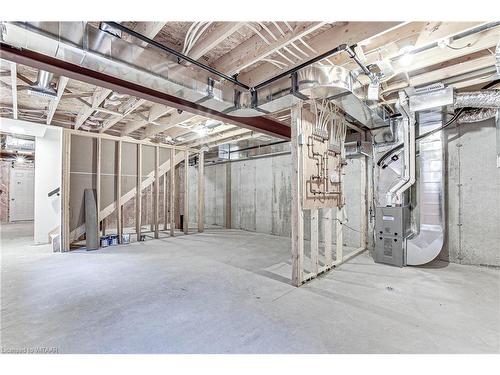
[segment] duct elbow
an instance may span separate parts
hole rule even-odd
[[[441,251],[444,243],[444,231],[442,226],[438,227],[440,228],[426,229],[421,230],[417,236],[406,241],[406,264],[415,266],[427,264],[436,258]]]

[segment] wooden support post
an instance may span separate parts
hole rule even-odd
[[[327,267],[331,267],[333,262],[332,257],[332,208],[326,208],[323,210],[324,240],[325,264]]]
[[[101,159],[102,149],[101,138],[97,138],[96,141],[97,142],[96,147],[96,198],[97,214],[98,236],[100,232],[101,213],[100,215],[101,209]]]
[[[169,188],[170,198],[170,236],[174,236],[175,228],[175,149],[171,149],[170,158],[170,169],[169,173],[170,175],[170,184]]]
[[[312,267],[311,271],[314,275],[318,275],[318,268],[319,240],[319,236],[318,213],[318,209],[311,209],[310,219],[311,229],[311,255],[310,255]]]
[[[183,230],[185,234],[188,234],[189,220],[189,151],[187,150],[185,151],[184,170],[184,207],[183,226]]]
[[[231,225],[232,217],[232,211],[231,207],[232,203],[231,177],[231,163],[228,161],[225,165],[225,177],[226,175],[225,184],[225,205],[224,203],[225,212],[224,227],[227,229],[231,229],[232,223]]]
[[[360,179],[361,179],[360,188],[360,210],[361,208],[360,216],[361,220],[360,233],[360,247],[367,248],[368,230],[368,217],[367,208],[369,200],[368,201],[369,194],[367,186],[368,173],[367,168],[368,157],[364,155],[360,159],[360,170],[361,174]],[[361,136],[361,141],[366,141],[366,132],[363,132]]]
[[[116,208],[117,216],[117,233],[120,244],[122,241],[123,230],[122,211],[121,195],[122,191],[121,187],[122,183],[121,179],[122,171],[122,142],[120,139],[117,143],[116,166],[116,204],[117,210]]]
[[[342,261],[343,259],[343,228],[342,221],[343,223],[342,207],[340,206],[336,208],[336,262]]]
[[[292,108],[291,117],[291,144],[292,166],[291,188],[292,198],[292,216],[291,220],[292,228],[292,285],[299,287],[303,281],[303,259],[304,255],[303,240],[303,220],[302,197],[302,146],[299,144],[298,139],[302,131],[301,117],[302,115],[302,102],[300,102]]]
[[[198,168],[198,202],[197,206],[198,210],[197,214],[198,214],[197,220],[198,224],[198,232],[204,232],[205,216],[205,200],[204,183],[205,179],[204,170],[204,150],[199,151]]]
[[[154,202],[154,196],[153,191],[154,187],[154,183],[149,187],[148,192],[148,198],[149,196],[148,203],[148,216],[150,227],[150,231],[153,232],[155,231],[154,226],[154,206],[153,208]]]
[[[137,144],[137,168],[136,191],[136,206],[135,217],[136,231],[137,241],[140,241],[141,236],[142,222],[142,144]]]
[[[61,220],[60,231],[61,235],[60,244],[60,248],[61,252],[68,251],[70,250],[70,220],[69,222],[70,214],[70,177],[71,155],[71,133],[63,129],[62,142],[62,175],[61,198]]]
[[[166,172],[163,176],[163,209],[164,213],[163,222],[163,229],[167,231],[168,223],[168,206],[167,201],[168,197],[167,192],[167,174]]]
[[[154,170],[154,182],[153,213],[154,235],[155,238],[159,238],[159,181],[159,147],[157,146],[155,147]]]

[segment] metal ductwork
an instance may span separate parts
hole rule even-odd
[[[34,84],[29,86],[28,91],[29,94],[49,98],[56,98],[57,94],[56,90],[52,87],[51,82],[54,74],[43,70],[39,70],[36,82]]]
[[[367,94],[366,89],[351,72],[341,67],[334,67],[315,65],[304,66],[293,74],[276,80],[262,87],[257,86],[247,90],[243,84],[235,84],[233,79],[221,79],[207,71],[190,66],[179,65],[180,59],[154,46],[147,48],[126,41],[83,22],[45,22],[31,23],[5,22],[0,30],[2,42],[10,45],[46,55],[76,65],[115,77],[183,99],[220,113],[243,117],[253,117],[290,108],[297,99],[326,98],[331,100],[350,116],[369,128],[385,126],[389,123],[389,116],[381,106],[366,100]],[[351,50],[347,47],[338,51]]]
[[[416,186],[418,199],[413,210],[415,216],[414,220],[417,224],[413,230],[414,235],[406,240],[406,265],[423,265],[435,259],[441,251],[444,241],[444,224],[445,220],[444,209],[444,171],[443,136],[442,132],[437,132],[420,140],[418,144],[419,154],[417,161],[417,182]],[[422,112],[418,114],[419,134],[424,134],[443,125],[443,114],[440,109],[428,112]]]

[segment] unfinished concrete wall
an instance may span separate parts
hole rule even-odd
[[[457,263],[466,264],[495,266],[500,267],[500,168],[496,168],[496,136],[495,123],[493,119],[487,121],[450,127],[445,133],[447,162],[446,167],[447,178],[446,183],[446,208],[447,222],[444,248],[440,255],[441,259]]]
[[[291,231],[291,159],[289,154],[257,158],[249,160],[234,161],[230,162],[231,174],[231,208],[232,228],[290,237]],[[225,217],[226,187],[226,164],[207,164],[205,168],[205,219],[207,224],[223,226]],[[351,247],[358,247],[360,239],[359,235],[360,221],[360,179],[361,173],[358,160],[349,160],[347,165],[345,178],[348,191],[346,198],[347,227],[344,232],[344,245]],[[190,173],[190,186],[196,185],[197,168],[192,167]],[[309,217],[306,211],[305,218],[305,238],[309,240],[310,234]],[[197,207],[193,197],[189,210],[193,210]],[[320,225],[319,232],[322,239],[323,229]],[[195,188],[190,188],[190,194],[195,194]],[[191,217],[190,223],[196,222],[196,217]],[[335,244],[335,228],[332,235]],[[322,214],[320,209],[320,219]]]

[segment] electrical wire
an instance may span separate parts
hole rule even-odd
[[[444,129],[457,120],[464,111],[469,108],[459,108],[458,112],[453,115],[453,117],[442,126],[438,128],[432,130],[416,137],[415,141],[422,139]],[[404,144],[399,144],[388,151],[382,155],[382,156],[378,161],[376,165],[381,166],[382,162],[395,152],[403,148]],[[482,87],[481,90],[488,89],[500,83],[500,79],[497,79]],[[415,121],[415,125],[419,124]],[[384,168],[388,165],[386,165],[381,168]]]
[[[458,112],[454,114],[452,118],[442,126],[433,130],[423,134],[415,138],[415,141],[417,141],[444,129],[447,127],[456,120],[457,120],[460,115],[462,114],[465,109],[466,108],[461,108]],[[399,150],[404,147],[403,143],[394,147],[382,155],[382,157],[378,160],[377,165],[380,166],[382,162],[395,152]],[[415,126],[419,123],[415,121]],[[381,168],[385,168],[386,164],[384,167]]]

